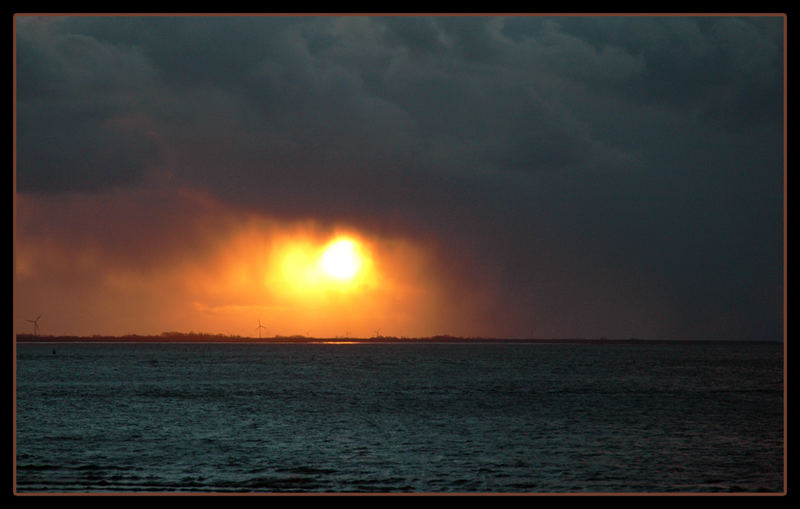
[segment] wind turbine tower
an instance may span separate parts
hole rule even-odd
[[[258,329],[259,337],[260,340],[261,338],[261,329],[265,328],[265,326],[263,326],[260,320],[260,318],[258,322],[260,324],[255,328]]]
[[[28,322],[33,324],[33,336],[37,336],[39,331],[38,320],[42,317],[41,313],[36,319],[32,320],[25,320]]]

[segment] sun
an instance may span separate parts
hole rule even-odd
[[[362,265],[362,259],[357,245],[354,241],[344,238],[339,238],[330,243],[323,253],[320,259],[320,264],[325,273],[338,280],[345,281],[352,280],[358,273]]]

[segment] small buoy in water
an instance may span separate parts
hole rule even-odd
[[[52,351],[53,356],[54,355],[56,354],[56,350],[54,348]]]

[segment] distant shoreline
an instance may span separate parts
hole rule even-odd
[[[472,338],[441,336],[418,338],[378,337],[370,338],[318,338],[301,336],[262,338],[205,336],[201,335],[169,336],[48,336],[16,335],[16,343],[117,343],[121,344],[138,343],[159,343],[163,344],[178,343],[248,344],[439,344],[446,343],[469,344],[513,343],[526,344],[629,344],[643,345],[666,344],[747,344],[751,343],[764,344],[774,343],[781,344],[781,340],[729,340],[711,339],[707,340],[693,339],[682,340],[678,339],[640,339],[636,338],[622,339],[594,339],[576,338],[558,339]]]

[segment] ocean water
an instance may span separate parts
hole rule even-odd
[[[777,344],[346,344],[17,344],[16,431],[16,491],[23,492],[376,492],[384,493],[783,492],[783,348]]]

